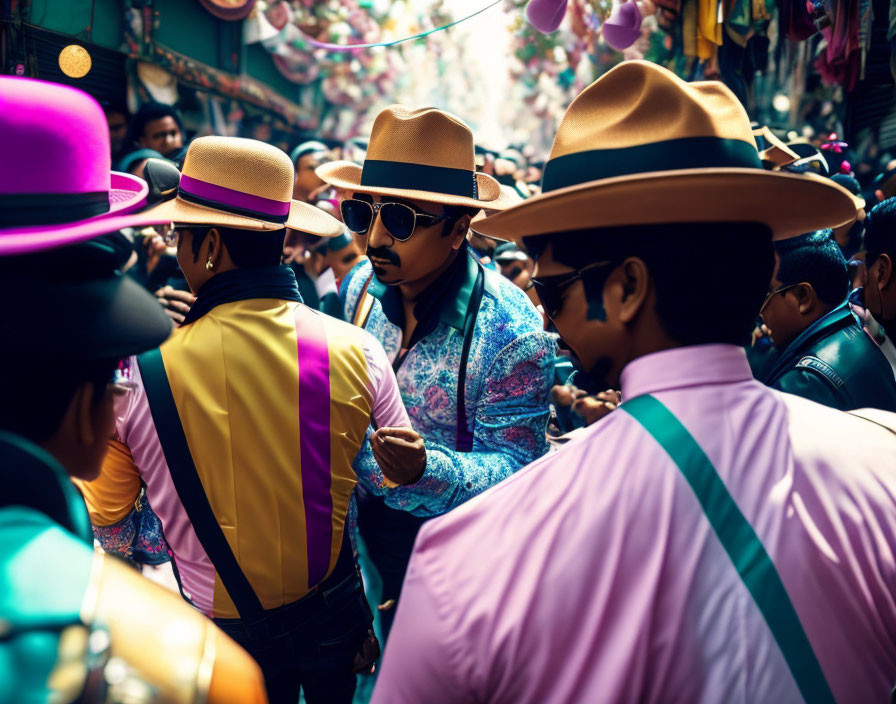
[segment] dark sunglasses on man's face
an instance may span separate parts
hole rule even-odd
[[[613,262],[606,261],[592,264],[581,269],[576,270],[571,273],[552,276],[539,277],[532,280],[537,294],[546,314],[550,318],[555,318],[562,308],[566,290],[577,281],[592,273],[596,274],[600,271],[600,277],[606,280],[612,270]],[[602,272],[601,270],[609,268],[609,271]]]
[[[399,241],[406,241],[412,236],[418,223],[424,227],[430,227],[447,219],[444,214],[439,216],[418,212],[410,206],[402,203],[391,202],[371,203],[356,199],[347,199],[342,201],[340,208],[344,223],[353,232],[359,235],[366,235],[371,227],[378,212],[384,226],[392,237]]]

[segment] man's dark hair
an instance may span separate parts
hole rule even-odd
[[[684,224],[632,226],[591,229],[524,239],[531,256],[536,257],[550,241],[555,261],[578,270],[592,262],[611,261],[618,265],[630,256],[644,260],[653,280],[656,292],[656,312],[666,333],[682,345],[721,343],[748,345],[758,311],[767,292],[774,266],[771,232],[766,225],[755,223],[690,223]],[[588,298],[602,296],[603,283],[586,293]]]
[[[219,233],[234,265],[242,269],[275,266],[280,263],[283,252],[283,246],[286,233],[285,228],[274,231],[250,231],[219,226],[213,226]],[[192,250],[194,257],[194,261],[198,261],[202,244],[206,236],[213,227],[191,227],[192,237]]]
[[[830,176],[830,179],[850,192],[854,195],[860,196],[862,192],[861,187],[857,180],[853,177],[846,174],[838,173]]]
[[[59,427],[78,387],[87,381],[94,385],[94,402],[99,401],[103,397],[119,361],[81,361],[61,356],[50,360],[27,354],[18,353],[13,349],[0,353],[0,422],[0,429],[26,438],[39,444],[49,439]]]
[[[850,282],[847,263],[834,238],[832,230],[826,229],[775,242],[774,246],[780,261],[777,278],[783,286],[805,282],[811,284],[820,300],[830,306],[836,306],[844,301],[849,291]]]
[[[865,235],[864,240],[866,252],[866,265],[871,266],[881,254],[887,253],[891,258],[896,257],[896,196],[883,201],[874,207],[865,219]]]
[[[456,223],[464,216],[468,215],[472,218],[479,212],[480,208],[466,206],[444,205],[443,209],[446,219],[443,223],[443,229],[442,236],[447,237],[451,232]]]
[[[143,104],[132,118],[130,127],[131,131],[130,137],[131,141],[135,142],[144,136],[146,126],[151,122],[170,116],[175,120],[182,134],[184,133],[183,123],[180,114],[173,106],[161,103],[152,102]]]

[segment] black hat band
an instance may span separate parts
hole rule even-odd
[[[478,185],[475,172],[461,169],[399,162],[366,159],[363,165],[360,185],[365,187],[425,191],[478,199]]]
[[[704,168],[749,168],[762,169],[760,157],[754,145],[743,140],[712,137],[690,137],[622,148],[591,150],[564,155],[549,160],[545,165],[541,190],[546,193],[558,189],[598,180],[641,173]]]
[[[108,192],[99,192],[51,194],[0,194],[0,228],[52,225],[77,222],[108,213],[110,209],[109,196]]]

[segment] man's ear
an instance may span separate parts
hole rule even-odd
[[[466,239],[467,233],[469,230],[472,218],[468,215],[464,215],[456,221],[450,236],[452,239],[451,245],[454,250],[458,250]]]
[[[877,260],[877,285],[880,290],[886,290],[891,286],[896,285],[896,276],[894,276],[893,259],[887,254],[881,254]]]
[[[817,305],[820,301],[812,285],[804,282],[796,285],[791,290],[796,298],[798,303],[800,314],[806,314],[814,312]]]
[[[649,271],[644,261],[636,257],[630,257],[621,264],[621,280],[616,285],[621,291],[618,316],[620,321],[625,324],[632,322],[643,308],[648,297],[652,283]]]
[[[223,249],[220,234],[217,228],[212,228],[208,231],[203,244],[203,248],[206,253],[206,260],[210,260],[217,270],[222,260]]]

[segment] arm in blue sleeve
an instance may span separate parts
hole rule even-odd
[[[533,332],[515,338],[497,354],[482,383],[482,392],[477,404],[473,451],[465,454],[436,443],[427,442],[427,465],[423,477],[414,484],[390,489],[386,487],[381,473],[368,446],[359,454],[356,467],[359,471],[359,479],[373,492],[384,496],[387,505],[420,516],[435,516],[446,512],[501,481],[547,452],[545,430],[549,415],[549,395],[553,380],[554,340],[547,333]]]

